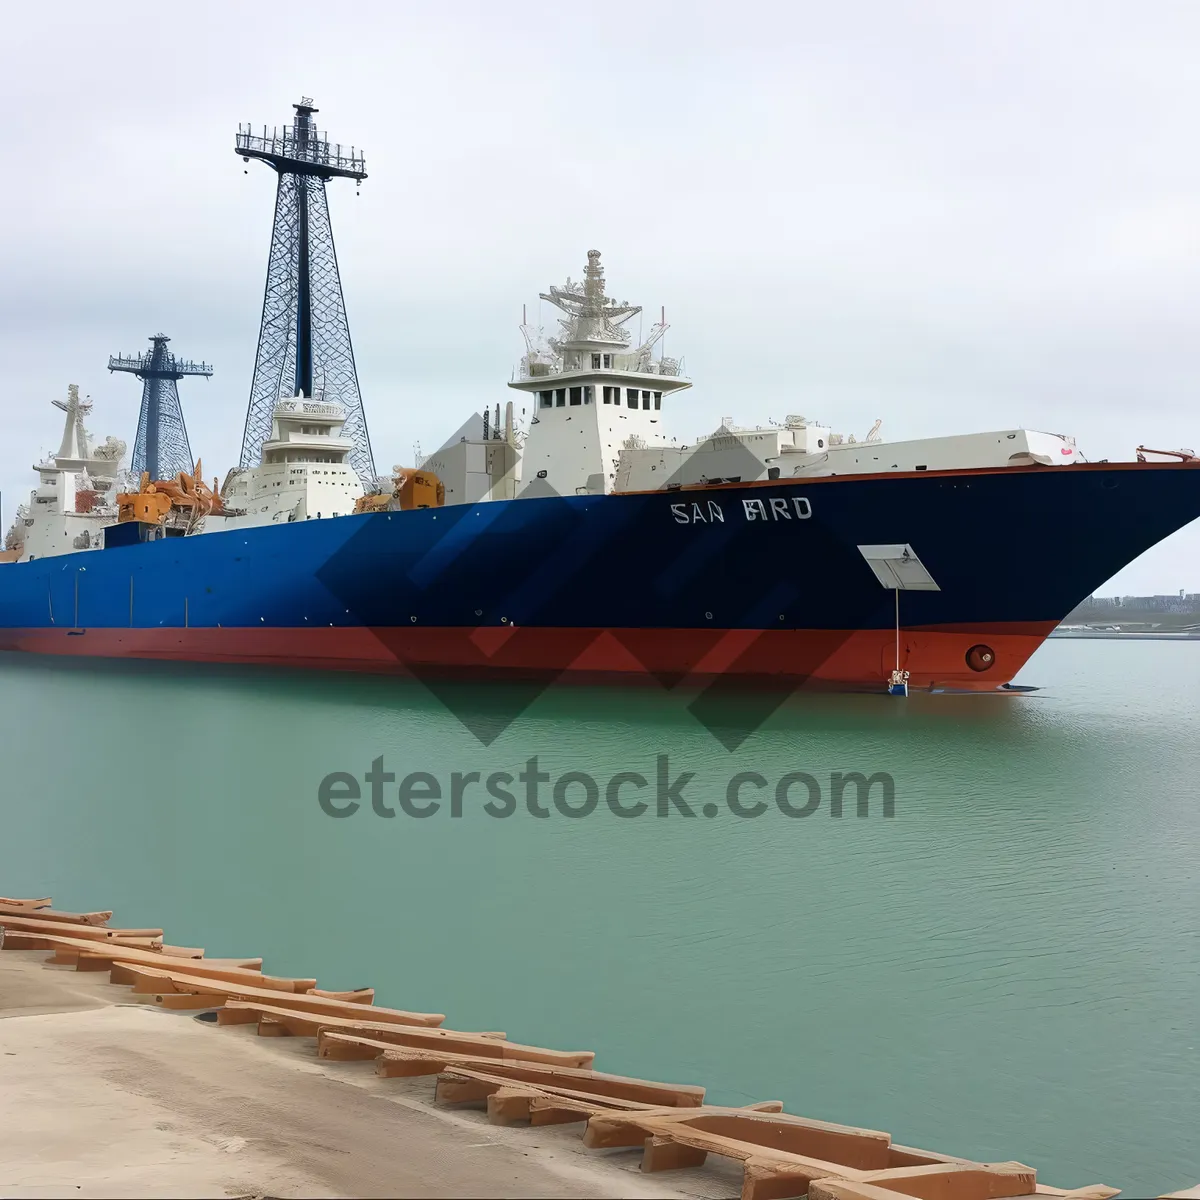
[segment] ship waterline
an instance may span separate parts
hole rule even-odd
[[[839,690],[875,689],[892,669],[895,641],[891,631],[835,630],[686,630],[571,628],[513,629],[510,635],[490,629],[449,628],[207,629],[14,629],[0,630],[0,651],[278,666],[446,679],[635,684],[642,682],[702,686],[719,679],[755,686],[772,684]],[[902,663],[920,662],[920,668],[910,669],[912,687],[991,691],[1009,682],[1055,626],[1052,622],[1024,625],[902,630]],[[963,667],[969,653],[985,639],[1000,666],[985,680]],[[515,640],[520,654],[505,653]]]

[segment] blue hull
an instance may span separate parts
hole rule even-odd
[[[470,666],[475,644],[483,669],[570,670],[628,673],[627,654],[652,672],[692,672],[728,634],[764,634],[749,673],[821,677],[819,658],[846,654],[857,663],[827,677],[866,684],[887,678],[877,646],[894,646],[895,596],[881,586],[857,548],[862,544],[909,543],[942,590],[902,592],[901,621],[908,639],[941,633],[976,643],[1020,638],[1025,657],[1074,606],[1150,546],[1200,515],[1200,463],[1104,465],[819,478],[797,483],[730,485],[669,493],[551,498],[338,518],[178,538],[0,566],[0,648],[55,652],[307,663],[372,670],[412,665]],[[935,680],[995,687],[1018,669],[1019,650],[1002,654],[985,679],[939,652]],[[595,648],[601,634],[621,648]],[[909,661],[916,683],[925,666]]]

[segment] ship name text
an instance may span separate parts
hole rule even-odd
[[[803,496],[781,497],[776,496],[765,499],[742,499],[740,503],[743,519],[749,521],[805,520],[811,517],[812,509],[808,500]],[[725,522],[725,510],[719,502],[710,498],[703,504],[699,501],[672,504],[670,508],[676,524],[712,524]]]

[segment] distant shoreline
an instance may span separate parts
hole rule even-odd
[[[1049,633],[1049,638],[1072,639],[1160,640],[1178,641],[1183,640],[1200,640],[1200,631],[1135,631],[1058,628]]]

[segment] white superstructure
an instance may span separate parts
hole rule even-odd
[[[517,497],[657,490],[724,480],[741,482],[833,475],[1005,467],[1036,464],[1060,466],[1085,461],[1070,437],[1022,429],[891,442],[880,439],[878,421],[862,442],[834,432],[830,426],[791,415],[782,423],[743,429],[726,419],[718,430],[690,445],[680,445],[667,435],[665,399],[690,385],[677,360],[663,357],[660,344],[667,327],[665,315],[637,347],[624,325],[642,309],[607,297],[599,251],[591,250],[582,283],[568,282],[540,296],[563,312],[559,337],[546,338],[541,330],[525,323],[522,327],[527,349],[517,378],[508,386],[529,394],[532,405],[518,467]],[[508,498],[486,484],[487,472],[479,465],[475,487],[447,487],[447,502]],[[481,443],[463,436],[462,454],[475,453],[481,465],[486,429]]]
[[[264,445],[259,466],[230,472],[221,491],[221,511],[192,511],[167,523],[190,535],[264,525],[351,515],[364,489],[347,459],[354,443],[341,435],[346,413],[340,405],[303,397],[281,400],[274,409],[271,438]],[[39,480],[27,504],[22,505],[6,538],[5,561],[23,561],[68,552],[103,548],[103,529],[118,522],[117,493],[138,491],[140,483],[120,470],[126,444],[113,438],[93,447],[82,420],[92,407],[72,384],[66,402],[53,402],[67,414],[59,452],[34,466]]]
[[[691,445],[623,449],[615,479],[617,491],[645,491],[722,481],[735,482],[827,476],[1039,465],[1057,466],[1086,461],[1070,437],[1022,429],[891,442],[878,438],[879,421],[864,441],[848,439],[800,416],[789,416],[783,425],[741,429],[726,420],[716,432]]]
[[[5,539],[5,559],[21,561],[79,550],[97,549],[102,545],[101,529],[116,520],[114,497],[126,448],[125,443],[109,436],[102,445],[94,445],[83,420],[91,411],[91,401],[80,398],[78,386],[71,384],[66,401],[55,400],[51,403],[66,415],[59,451],[33,466],[39,480],[27,503],[19,506],[14,522]]]
[[[663,445],[663,398],[692,385],[682,376],[680,362],[654,353],[667,329],[665,316],[636,348],[625,324],[642,309],[607,297],[599,250],[591,250],[582,283],[567,282],[540,296],[566,314],[560,321],[561,336],[548,339],[528,324],[522,327],[527,346],[519,377],[508,386],[530,394],[532,410],[522,451],[519,497],[547,494],[568,495],[611,492],[615,488],[619,456],[625,447]]]
[[[354,442],[340,435],[347,415],[342,405],[300,396],[278,402],[273,410],[271,437],[263,445],[261,465],[229,473],[220,496],[230,515],[206,518],[211,530],[350,515],[363,491],[361,483],[348,461]]]

